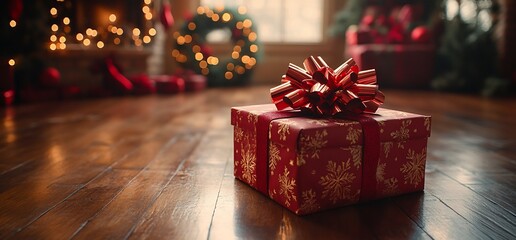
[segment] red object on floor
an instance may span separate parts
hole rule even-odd
[[[231,123],[234,127],[234,176],[295,213],[301,215],[371,200],[389,197],[423,190],[424,186],[427,140],[430,135],[431,117],[381,108],[373,115],[350,118],[328,118],[316,119],[285,111],[278,111],[273,104],[267,104],[231,108]]]
[[[158,75],[160,76],[154,76],[150,78],[155,82],[155,85],[157,93],[164,94],[173,94],[180,93],[185,91],[185,82],[183,78],[176,76],[162,75]]]
[[[115,66],[112,58],[106,58],[105,62],[107,70],[107,75],[106,80],[108,80],[110,85],[116,89],[125,93],[132,91],[133,87],[133,85],[124,75],[120,73],[119,69]]]
[[[48,67],[42,71],[39,77],[39,83],[44,86],[47,87],[55,87],[59,85],[61,80],[61,76],[59,71],[55,68],[51,67]]]
[[[375,68],[380,86],[385,87],[414,88],[419,88],[428,86],[434,73],[435,49],[434,45],[418,44],[363,44],[359,45],[346,45],[345,57],[351,57],[355,60],[357,65],[362,69],[366,69]]]
[[[150,79],[148,75],[144,74],[140,74],[132,77],[130,79],[133,84],[134,88],[133,89],[133,93],[138,95],[149,94],[156,92],[156,89],[153,83]]]

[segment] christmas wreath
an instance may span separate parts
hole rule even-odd
[[[220,86],[241,85],[247,83],[261,54],[260,49],[260,45],[257,39],[256,27],[245,12],[245,8],[239,8],[238,10],[228,9],[211,9],[207,7],[198,7],[196,15],[186,20],[182,27],[174,35],[176,46],[172,53],[172,55],[181,66],[207,76],[209,86]],[[219,60],[212,52],[206,44],[206,37],[211,31],[220,29],[229,29],[231,33],[231,41],[234,45],[229,57]]]

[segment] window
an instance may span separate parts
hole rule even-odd
[[[242,6],[257,24],[258,33],[262,41],[276,43],[320,43],[323,39],[323,20],[324,0],[200,0],[201,5],[213,7],[221,6],[238,8]]]

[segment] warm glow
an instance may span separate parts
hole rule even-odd
[[[203,58],[204,57],[202,53],[198,52],[195,54],[195,58],[197,61],[201,61]]]
[[[199,63],[200,68],[207,68],[207,64],[208,65],[206,61],[204,61],[204,60]]]
[[[85,46],[89,46],[91,43],[92,42],[88,39],[84,39],[83,43]]]
[[[115,14],[110,14],[109,17],[109,21],[113,23],[117,20],[117,18]]]
[[[51,35],[50,38],[51,41],[53,42],[57,41],[57,36],[55,35]]]
[[[51,27],[51,30],[55,32],[58,31],[59,28],[57,24],[53,24]]]
[[[173,49],[171,54],[172,54],[173,57],[177,57],[178,56],[180,52],[176,49]]]
[[[53,44],[50,44],[49,49],[53,51],[56,50],[57,47],[55,43],[51,43]]]
[[[59,43],[59,48],[62,49],[66,49],[66,44],[64,43]]]
[[[245,19],[243,22],[243,26],[246,28],[250,28],[252,25],[252,21],[249,19]]]
[[[218,14],[213,14],[211,18],[212,18],[212,20],[216,22],[217,21],[221,18],[220,17]]]
[[[225,78],[229,80],[233,78],[233,73],[228,71],[228,72],[225,73]]]
[[[134,42],[135,46],[139,47],[140,46],[142,45],[142,41],[140,39],[136,39]]]
[[[225,22],[227,22],[231,20],[231,15],[228,13],[224,13],[222,17],[222,20]]]
[[[150,12],[150,8],[148,6],[144,6],[143,8],[142,6],[142,12],[145,13],[149,13]]]
[[[150,28],[149,31],[148,30],[150,36],[154,36],[158,33],[157,32],[155,28]]]
[[[205,13],[204,7],[200,6],[197,8],[197,12],[200,16],[201,15]]]
[[[89,36],[93,35],[92,34],[92,29],[91,28],[87,28],[86,30],[86,34]]]
[[[193,52],[200,52],[201,49],[200,46],[196,45],[195,44],[192,48]]]
[[[252,66],[254,66],[256,63],[256,59],[251,57],[249,60],[248,64]]]
[[[59,39],[59,42],[64,43],[66,42],[66,38],[63,36],[62,35]]]
[[[251,32],[248,37],[249,41],[254,42],[256,40],[257,36],[258,35],[254,32]]]
[[[50,9],[50,14],[53,16],[57,15],[57,9],[54,7]]]
[[[204,75],[208,75],[209,73],[209,69],[207,68],[203,68],[201,71],[202,74]]]
[[[104,47],[104,43],[102,41],[98,41],[97,43],[97,47],[100,49]]]
[[[110,33],[111,31],[114,35],[117,31],[119,29],[115,26],[111,26],[107,27],[110,29]]]
[[[149,13],[145,13],[145,16],[146,20],[152,20],[153,16],[152,13],[148,12]]]
[[[243,27],[243,23],[240,21],[236,23],[236,28],[238,29],[242,29]]]
[[[140,29],[136,28],[134,28],[132,32],[134,34],[132,35],[139,36],[141,33]]]
[[[239,6],[238,9],[238,13],[243,14],[245,14],[247,12],[247,8],[244,6]]]
[[[124,34],[122,33],[124,32],[122,28],[118,28],[116,32],[116,34],[120,36]]]
[[[251,52],[256,53],[258,50],[258,46],[254,44],[250,46],[250,50]]]
[[[235,48],[233,48],[235,52],[241,52],[241,47],[237,45],[235,46],[233,47]]]
[[[228,71],[232,71],[235,67],[233,63],[228,63],[227,65],[227,69]]]
[[[238,66],[236,67],[236,71],[239,75],[240,73],[240,75],[245,73],[245,69],[241,66]]]
[[[150,0],[144,0],[144,3],[148,5],[151,4],[152,1]]]
[[[190,35],[186,35],[184,36],[185,40],[185,43],[190,43],[192,40],[192,36]]]
[[[118,37],[113,40],[113,41],[115,45],[119,45],[121,41],[120,38],[119,39]]]
[[[10,27],[12,27],[12,28],[16,27],[17,23],[15,20],[11,20],[10,23]]]
[[[78,41],[82,41],[84,38],[83,34],[82,33],[78,33],[76,36],[76,38]]]
[[[239,57],[239,53],[234,51],[233,51],[231,55],[233,59],[238,59]]]
[[[98,33],[97,30],[93,29],[91,32],[91,35],[94,37],[96,37]]]
[[[143,38],[143,42],[147,44],[151,42],[151,40],[150,36],[144,36]]]
[[[66,25],[70,24],[70,18],[66,17],[64,18],[63,19],[63,23]]]
[[[215,65],[217,65],[219,63],[219,59],[217,57],[209,56],[207,60],[208,64]]]
[[[10,59],[8,62],[8,63],[10,66],[14,66],[16,63],[14,59]]]
[[[188,25],[188,29],[192,31],[196,29],[196,24],[192,22],[191,21]]]
[[[246,64],[249,63],[250,59],[251,58],[247,55],[246,55],[242,56],[242,57],[241,61]]]
[[[183,45],[185,42],[185,38],[183,36],[179,36],[177,39],[177,43],[180,45]]]

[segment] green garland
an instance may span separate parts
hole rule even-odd
[[[261,47],[257,39],[256,27],[253,22],[245,13],[245,8],[239,8],[239,11],[231,9],[219,9],[213,10],[206,7],[198,7],[196,15],[186,21],[179,31],[174,34],[176,46],[172,53],[178,63],[183,67],[194,71],[200,74],[207,75],[209,86],[222,86],[241,85],[249,82],[252,73],[261,56]],[[206,45],[206,37],[209,32],[219,29],[229,29],[231,32],[231,40],[234,45],[229,58],[220,60],[212,54]]]

